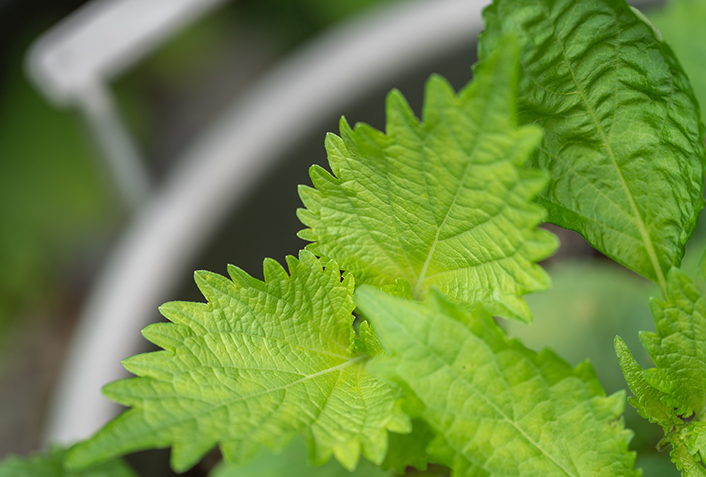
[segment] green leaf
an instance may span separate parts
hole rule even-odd
[[[398,474],[403,475],[406,468],[411,467],[421,471],[426,470],[429,462],[433,461],[426,451],[435,435],[434,433],[424,421],[416,420],[413,423],[413,429],[411,433],[405,434],[389,433],[389,443],[387,456],[381,466],[384,469],[394,469]]]
[[[661,425],[665,431],[663,442],[672,444],[671,457],[685,476],[706,476],[706,471],[699,462],[699,454],[706,450],[706,371],[706,298],[689,277],[675,267],[668,275],[668,292],[666,301],[654,299],[650,303],[655,320],[656,333],[642,331],[639,338],[657,367],[642,371],[620,338],[616,338],[616,350],[627,381],[636,398],[629,400],[642,416]]]
[[[695,454],[699,451],[702,455],[706,454],[706,422],[700,421],[693,421],[689,424],[688,435],[689,433],[688,448],[690,454]]]
[[[681,472],[683,477],[706,477],[706,470],[699,462],[699,458],[690,453],[686,445],[681,442],[676,442],[673,446],[670,456],[677,467]]]
[[[139,477],[123,460],[115,459],[78,471],[64,470],[63,461],[67,450],[60,447],[54,447],[45,455],[36,454],[25,458],[16,456],[11,456],[0,462],[0,477]]]
[[[336,263],[329,263],[324,270],[312,253],[302,252],[299,259],[286,258],[291,278],[277,262],[269,259],[264,262],[264,283],[233,266],[228,269],[232,281],[211,272],[196,272],[196,282],[209,303],[172,302],[159,309],[172,322],[149,325],[143,332],[146,338],[165,349],[124,360],[124,367],[140,377],[111,383],[103,392],[118,403],[132,407],[70,453],[67,463],[74,467],[84,466],[111,456],[147,448],[172,446],[171,463],[176,471],[186,470],[218,443],[227,461],[243,465],[263,444],[278,452],[297,432],[305,435],[314,463],[327,462],[332,452],[347,469],[354,469],[361,453],[376,464],[383,461],[387,445],[387,430],[410,432],[408,418],[395,408],[396,395],[390,387],[365,372],[366,356],[349,351],[353,346],[353,276],[348,276],[342,281]]]
[[[546,213],[532,201],[547,182],[544,174],[523,167],[542,136],[537,127],[516,128],[517,43],[508,39],[480,76],[457,95],[446,81],[434,75],[428,82],[421,123],[398,91],[391,92],[387,100],[386,134],[360,123],[352,130],[344,119],[341,123],[341,137],[330,134],[325,141],[332,174],[315,165],[310,172],[315,189],[301,186],[300,195],[306,208],[299,211],[299,217],[308,228],[299,233],[301,238],[314,242],[306,248],[333,260],[355,275],[357,283],[386,287],[401,279],[408,281],[414,298],[422,299],[433,286],[454,299],[471,303],[485,301],[494,313],[527,321],[532,317],[521,295],[549,288],[551,280],[536,262],[552,254],[558,243],[551,233],[537,228]]]
[[[624,408],[624,392],[606,397],[590,365],[585,362],[574,369],[548,349],[537,354],[508,339],[490,315],[480,306],[469,314],[434,292],[426,304],[392,297],[369,287],[361,287],[356,293],[356,302],[373,324],[387,354],[368,363],[372,373],[401,385],[412,403],[409,407],[412,414],[425,420],[438,435],[429,452],[443,463],[452,467],[455,476],[544,476],[636,476],[640,474],[633,469],[635,457],[627,448],[632,433],[624,429],[620,416]]]
[[[253,460],[243,467],[239,467],[223,461],[210,473],[208,477],[386,477],[390,477],[390,472],[386,472],[366,460],[362,460],[355,471],[351,473],[335,461],[331,460],[324,465],[315,467],[306,462],[306,446],[303,440],[296,439],[277,456],[265,450],[261,450]]]
[[[668,302],[653,298],[651,306],[655,320],[657,333],[641,331],[640,339],[657,367],[645,371],[646,382],[666,395],[661,399],[669,408],[675,408],[674,413],[688,418],[695,412],[700,420],[706,418],[706,302],[703,294],[686,275],[677,269],[673,269],[668,275]]]
[[[649,10],[649,18],[661,32],[667,42],[677,55],[680,63],[688,75],[701,108],[702,118],[706,107],[706,47],[706,30],[704,26],[706,22],[706,0],[670,0],[663,10]]]
[[[668,407],[661,401],[665,394],[651,386],[645,379],[643,370],[636,361],[630,352],[626,344],[621,338],[616,336],[615,341],[615,349],[620,365],[622,371],[629,387],[635,396],[627,399],[631,405],[636,408],[639,414],[644,418],[654,423],[659,423],[667,433],[674,425],[681,423],[676,417],[671,408]]]
[[[546,132],[532,165],[551,173],[551,185],[541,196],[541,203],[548,208],[550,222],[579,232],[596,248],[613,259],[659,284],[666,294],[666,275],[671,267],[679,265],[684,252],[684,245],[694,230],[698,214],[703,206],[704,152],[698,105],[688,79],[669,47],[658,38],[656,32],[622,0],[497,0],[483,12],[487,27],[479,45],[480,67],[484,64],[505,33],[511,31],[521,35],[523,45],[519,103],[519,123],[541,126]]]

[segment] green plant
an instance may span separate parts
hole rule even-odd
[[[314,188],[301,187],[301,237],[312,242],[297,258],[287,257],[288,273],[274,260],[264,261],[264,282],[231,265],[230,278],[199,271],[195,280],[209,303],[168,303],[160,309],[171,322],[146,327],[143,336],[164,350],[136,356],[123,363],[137,377],[107,385],[105,395],[131,408],[90,439],[71,448],[64,463],[68,469],[82,469],[122,454],[152,447],[172,447],[172,468],[186,471],[218,444],[226,460],[214,476],[296,475],[302,435],[313,463],[326,465],[304,471],[308,475],[380,475],[384,473],[471,476],[637,476],[635,453],[627,449],[633,434],[623,426],[624,391],[606,396],[589,362],[573,368],[549,349],[537,354],[508,337],[492,316],[530,322],[531,312],[521,295],[549,288],[550,278],[537,263],[557,250],[557,238],[537,226],[545,220],[576,231],[607,256],[656,283],[664,296],[651,302],[658,332],[640,335],[656,366],[644,372],[618,337],[616,351],[639,414],[665,429],[661,447],[671,446],[671,458],[684,476],[706,476],[701,456],[706,450],[706,303],[703,292],[679,267],[702,205],[705,153],[698,104],[685,73],[656,28],[622,0],[496,0],[484,13],[487,28],[481,37],[474,81],[457,94],[438,76],[429,80],[421,122],[397,91],[388,96],[386,132],[341,121],[341,136],[329,135],[326,142],[331,172],[314,165],[310,171]],[[260,454],[263,446],[283,454],[280,463]]]

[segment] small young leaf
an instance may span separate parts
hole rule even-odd
[[[706,477],[706,470],[699,462],[699,457],[691,454],[685,444],[681,442],[674,442],[670,457],[682,474],[682,477]]]
[[[264,261],[264,283],[235,267],[229,267],[230,279],[208,272],[197,272],[196,281],[209,303],[171,302],[159,308],[172,323],[153,324],[144,330],[145,337],[165,350],[136,356],[124,361],[125,368],[141,377],[119,381],[105,387],[106,396],[131,408],[70,453],[67,462],[74,467],[85,466],[111,456],[147,448],[172,446],[171,465],[177,471],[187,470],[218,443],[226,460],[241,465],[255,454],[262,443],[278,452],[297,432],[306,436],[314,463],[327,462],[332,452],[347,469],[355,469],[361,450],[369,460],[379,463],[386,457],[387,431],[410,432],[408,418],[395,407],[396,396],[391,388],[365,371],[366,356],[353,352],[353,276],[342,279],[335,263],[329,262],[324,270],[312,253],[302,252],[299,259],[286,258],[291,277],[273,260]]]
[[[47,455],[35,454],[25,458],[16,456],[11,456],[0,462],[0,477],[139,477],[126,463],[119,459],[115,459],[78,471],[72,471],[64,469],[63,462],[67,450],[60,447],[53,447]]]
[[[679,420],[673,412],[674,411],[661,401],[665,394],[651,386],[645,379],[643,370],[636,361],[630,352],[626,344],[621,338],[616,336],[615,341],[615,348],[621,368],[630,389],[635,396],[627,398],[631,405],[636,408],[640,415],[651,422],[660,424],[666,433],[675,425],[679,424]]]
[[[299,217],[308,228],[299,233],[302,238],[315,242],[307,247],[322,257],[332,258],[355,275],[358,284],[366,283],[380,287],[394,285],[399,278],[408,281],[414,298],[422,298],[433,286],[454,299],[472,303],[484,301],[494,313],[527,321],[532,317],[521,295],[549,288],[549,276],[535,263],[553,253],[558,243],[553,235],[537,228],[546,213],[532,201],[545,185],[545,174],[523,167],[541,139],[541,131],[534,127],[516,128],[517,43],[509,38],[492,58],[483,74],[456,95],[447,81],[435,76],[428,81],[422,123],[416,118],[400,93],[394,90],[387,99],[387,126],[385,134],[361,123],[353,129],[342,119],[340,137],[330,134],[325,142],[333,175],[315,165],[310,172],[315,189],[301,186],[299,193],[306,208],[299,211]]]
[[[688,427],[688,449],[691,454],[701,453],[702,456],[706,454],[706,422],[700,421],[692,421]]]
[[[703,420],[706,414],[706,297],[685,274],[674,268],[668,275],[668,302],[653,298],[651,306],[655,320],[657,333],[641,332],[640,339],[657,367],[646,371],[645,378],[650,385],[666,395],[661,400],[678,415],[689,417],[694,413]]]
[[[640,332],[640,340],[657,367],[642,371],[622,341],[616,337],[616,350],[627,382],[635,397],[629,400],[642,416],[661,425],[666,433],[662,443],[672,444],[671,457],[685,476],[706,476],[706,471],[699,462],[699,454],[706,450],[706,333],[706,297],[684,273],[675,268],[669,272],[667,301],[653,299],[650,303],[655,320],[657,333]]]
[[[655,29],[641,18],[622,0],[497,0],[483,12],[487,30],[482,34],[479,49],[481,69],[505,32],[519,32],[524,47],[521,56],[523,74],[520,81],[519,123],[542,126],[546,133],[532,164],[552,174],[551,186],[540,196],[549,212],[548,221],[580,233],[596,248],[613,259],[659,284],[666,294],[666,275],[672,266],[678,266],[703,204],[704,154],[699,108],[687,77],[669,47],[659,39]]]
[[[455,476],[519,477],[638,476],[634,468],[635,453],[627,451],[631,433],[624,429],[620,416],[624,407],[624,393],[619,393],[606,397],[590,365],[585,363],[574,369],[548,349],[538,355],[515,341],[510,341],[488,313],[478,306],[470,315],[434,291],[426,304],[392,297],[365,285],[356,291],[356,302],[373,324],[386,353],[367,364],[371,372],[401,385],[408,398],[421,403],[410,407],[410,412],[425,420],[438,435],[429,450],[433,457],[452,468]]]

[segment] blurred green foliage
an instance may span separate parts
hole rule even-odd
[[[684,69],[689,76],[702,110],[702,120],[706,114],[706,0],[670,0],[664,8],[648,12],[648,17],[661,33],[666,42],[672,47]]]
[[[63,467],[63,460],[67,450],[60,447],[53,447],[46,455],[36,454],[25,457],[12,456],[0,462],[0,477],[138,477],[131,467],[120,459],[112,459],[103,463],[81,471],[66,471]]]
[[[389,477],[392,472],[384,472],[378,467],[362,458],[356,470],[352,473],[343,468],[335,459],[331,459],[323,466],[313,467],[308,463],[307,450],[303,439],[295,438],[293,442],[278,455],[273,456],[271,452],[263,448],[253,460],[243,467],[239,468],[222,462],[211,472],[210,477],[269,477],[278,476],[299,477]]]
[[[0,225],[0,330],[7,325],[10,318],[31,302],[38,303],[47,291],[61,281],[61,269],[69,255],[76,252],[109,223],[109,216],[114,207],[104,189],[105,184],[80,126],[73,114],[57,110],[48,104],[25,79],[22,69],[22,55],[26,42],[16,48],[7,60],[4,69],[7,73],[0,83]]]

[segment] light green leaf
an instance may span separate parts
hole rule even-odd
[[[706,354],[706,298],[689,277],[675,267],[668,275],[668,292],[666,301],[654,299],[650,303],[655,320],[657,333],[641,331],[640,339],[656,366],[645,371],[641,369],[620,339],[616,338],[616,350],[627,381],[636,398],[629,400],[642,416],[653,422],[661,424],[665,431],[664,445],[668,443],[672,445],[671,457],[685,476],[706,476],[706,471],[700,463],[699,455],[706,447]]]
[[[63,463],[67,450],[60,447],[54,447],[45,455],[35,454],[25,458],[16,456],[11,456],[0,462],[0,477],[139,477],[126,463],[119,459],[112,460],[78,471],[64,470]]]
[[[396,396],[392,389],[365,371],[366,356],[351,352],[353,338],[353,276],[348,276],[342,281],[336,263],[328,263],[325,270],[310,252],[301,252],[300,259],[286,258],[291,278],[277,262],[267,259],[264,264],[264,283],[229,265],[230,279],[208,272],[197,272],[196,281],[209,303],[171,302],[159,308],[172,323],[151,324],[142,333],[165,351],[137,355],[123,362],[127,369],[140,377],[116,382],[103,388],[106,395],[117,402],[132,407],[70,453],[67,462],[74,467],[84,466],[111,456],[147,448],[173,446],[170,460],[175,471],[187,470],[218,443],[227,461],[241,465],[253,456],[262,443],[278,452],[297,432],[304,435],[309,445],[313,463],[327,462],[332,452],[347,469],[354,469],[362,451],[370,461],[381,463],[387,448],[387,430],[410,432],[408,418],[395,408]]]
[[[670,456],[677,467],[681,472],[683,477],[706,477],[706,470],[699,462],[699,457],[691,454],[685,444],[679,441],[673,443],[673,445]]]
[[[438,435],[429,452],[453,469],[456,477],[551,476],[637,476],[634,466],[635,454],[627,450],[631,433],[624,429],[620,416],[624,408],[624,392],[606,397],[590,365],[586,362],[574,369],[549,350],[537,354],[508,339],[490,315],[479,306],[469,314],[434,292],[426,304],[391,297],[370,287],[361,287],[356,293],[356,303],[371,321],[387,354],[374,359],[367,365],[373,373],[400,384],[414,403],[409,410],[425,420]]]
[[[700,421],[692,421],[688,427],[688,449],[691,455],[700,452],[702,456],[706,453],[706,422]]]
[[[653,24],[660,30],[666,41],[675,52],[681,64],[688,75],[701,108],[702,118],[706,107],[706,46],[706,0],[669,0],[664,10],[649,10],[648,15]]]
[[[352,474],[338,463],[332,460],[321,466],[313,466],[308,463],[306,446],[303,440],[296,439],[278,455],[274,455],[266,450],[261,450],[256,458],[241,468],[223,461],[210,473],[208,477],[391,477],[390,472],[386,472],[366,460],[362,460],[354,472]]]
[[[703,294],[686,275],[677,269],[673,269],[668,275],[668,301],[652,299],[651,306],[655,320],[657,333],[641,332],[640,339],[657,367],[646,371],[645,376],[648,383],[666,395],[661,399],[668,407],[675,408],[674,413],[688,417],[696,412],[698,419],[706,419],[706,300]]]
[[[666,294],[666,275],[671,267],[680,265],[685,243],[693,232],[698,214],[703,206],[704,152],[698,105],[686,76],[669,47],[658,39],[654,29],[635,14],[623,0],[497,0],[483,12],[487,27],[479,46],[481,68],[506,32],[520,33],[523,44],[519,102],[519,123],[542,126],[546,133],[532,164],[551,173],[552,180],[541,201],[549,211],[548,221],[580,233],[596,248],[613,259],[659,284]]]
[[[361,123],[352,130],[344,119],[341,123],[341,137],[330,134],[325,142],[333,175],[316,165],[310,171],[315,189],[301,186],[300,195],[306,208],[299,211],[300,220],[309,228],[299,233],[302,238],[314,242],[307,247],[318,255],[336,260],[344,270],[354,273],[358,284],[371,284],[380,287],[394,285],[399,278],[409,282],[413,296],[420,299],[433,287],[457,300],[473,303],[484,300],[494,313],[527,321],[532,316],[521,295],[549,288],[549,278],[536,262],[552,254],[558,244],[554,236],[536,226],[543,221],[545,212],[532,201],[546,183],[545,174],[523,167],[542,136],[536,127],[516,128],[517,43],[508,39],[481,75],[457,95],[446,81],[434,75],[427,84],[422,122],[417,119],[400,93],[394,90],[387,99],[387,125],[385,134]]]
[[[628,386],[635,396],[627,399],[631,405],[636,408],[639,414],[644,418],[654,423],[659,423],[667,433],[674,425],[680,422],[670,407],[668,407],[661,401],[665,394],[654,388],[646,381],[643,370],[636,361],[630,352],[626,344],[621,338],[616,336],[615,341],[615,350],[623,373]]]

